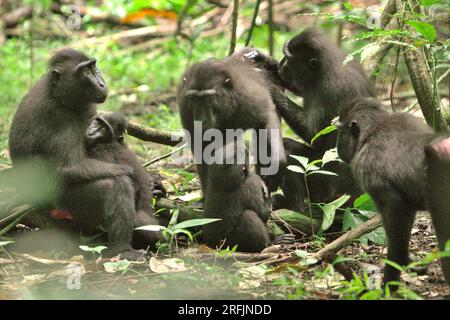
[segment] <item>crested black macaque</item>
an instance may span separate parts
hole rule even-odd
[[[88,158],[85,151],[85,132],[96,112],[96,104],[104,102],[107,96],[107,87],[96,64],[96,60],[72,49],[63,49],[54,54],[49,62],[48,71],[35,85],[22,100],[12,121],[9,137],[9,146],[11,158],[15,166],[20,170],[21,163],[32,161],[44,161],[51,165],[64,178],[64,187],[58,201],[58,207],[72,213],[74,224],[84,231],[96,229],[99,224],[106,230],[108,238],[108,249],[102,252],[106,256],[121,254],[122,258],[135,259],[140,258],[141,252],[132,249],[131,245],[134,227],[135,205],[135,193],[133,185],[134,170],[131,166],[106,162]]]
[[[445,136],[440,136],[427,145],[425,149],[428,169],[427,170],[427,198],[430,212],[432,213],[434,228],[438,237],[439,246],[440,250],[445,250],[446,241],[450,238],[450,161],[450,135],[448,134]],[[447,282],[450,287],[450,257],[441,259],[443,272]]]
[[[266,162],[257,154],[258,169],[263,178],[267,175],[274,174],[283,168],[286,161],[281,135],[280,122],[268,88],[268,81],[264,75],[248,63],[235,59],[226,59],[222,61],[215,59],[208,59],[192,66],[186,71],[178,88],[178,100],[182,125],[191,135],[191,147],[193,151],[203,191],[207,190],[207,166],[202,158],[202,152],[196,152],[195,144],[200,146],[199,151],[203,151],[208,143],[201,136],[194,140],[194,121],[201,122],[203,131],[198,133],[202,135],[207,129],[214,128],[222,131],[225,140],[225,129],[255,129],[259,134],[259,129],[268,129],[266,138],[258,135],[258,142],[265,141],[268,150]],[[264,169],[271,169],[275,172],[264,172]]]
[[[127,121],[124,115],[120,111],[107,114],[96,115],[86,130],[86,148],[88,157],[106,162],[132,166],[134,170],[136,178],[135,186],[136,198],[136,212],[134,226],[138,227],[146,225],[157,225],[158,222],[154,214],[151,202],[154,188],[154,178],[141,165],[137,157],[128,147],[124,141],[124,137]],[[133,248],[145,249],[150,246],[154,246],[156,242],[162,239],[160,232],[141,231],[135,230],[133,240]]]
[[[267,68],[274,82],[303,98],[303,107],[298,106],[288,98],[277,93],[275,98],[277,110],[281,116],[292,129],[297,134],[305,141],[309,143],[314,136],[321,130],[330,125],[332,120],[337,117],[341,109],[352,99],[356,97],[374,97],[374,91],[362,67],[357,61],[353,60],[344,65],[344,61],[347,56],[345,52],[331,42],[319,29],[310,27],[286,43],[283,50],[284,57],[279,64],[279,75],[276,75],[274,58],[264,56],[260,51],[249,57],[257,66]],[[348,167],[344,164],[337,162],[331,162],[325,165],[324,169],[338,173],[338,176],[311,175],[308,183],[312,202],[319,202],[330,201],[334,198],[344,193],[356,195],[360,192],[355,186]],[[318,138],[312,146],[289,139],[284,139],[285,148],[288,155],[299,155],[307,157],[311,160],[321,159],[325,151],[335,147],[338,135],[334,132]],[[293,210],[303,211],[305,207],[303,203],[305,196],[305,188],[298,174],[286,170],[283,189],[288,207]],[[298,165],[297,161],[288,157],[288,164]]]
[[[204,213],[206,217],[223,219],[206,225],[203,229],[205,242],[212,247],[231,247],[238,245],[237,251],[252,252],[261,252],[270,242],[266,224],[271,212],[268,191],[263,180],[255,172],[253,167],[249,165],[247,153],[243,144],[235,143],[229,143],[215,151],[222,163],[216,163],[208,166],[207,185],[204,196]]]
[[[350,164],[353,174],[363,189],[372,196],[382,216],[388,240],[388,259],[400,265],[407,265],[409,261],[408,246],[416,211],[429,209],[436,232],[440,249],[444,250],[445,243],[450,237],[450,134],[435,134],[432,129],[419,119],[405,113],[397,113],[391,114],[381,109],[380,103],[375,98],[357,98],[341,112],[338,123],[339,135],[337,147],[340,158]],[[386,264],[384,272],[384,282],[399,280],[400,271]],[[441,263],[447,282],[450,286],[450,258],[444,258]]]

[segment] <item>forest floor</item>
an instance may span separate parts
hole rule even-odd
[[[210,251],[204,245],[196,244],[181,248],[172,256],[154,256],[149,261],[131,264],[123,261],[105,260],[86,260],[81,256],[74,256],[68,259],[57,259],[59,253],[39,252],[28,254],[21,254],[6,250],[0,257],[0,299],[342,299],[349,298],[350,285],[330,265],[320,264],[306,267],[290,262],[267,266],[263,263],[247,263],[235,260],[232,254],[227,258],[205,253]],[[403,278],[408,288],[424,299],[431,299],[449,295],[449,290],[444,281],[439,262],[430,263],[425,275],[404,274]],[[385,256],[386,249],[380,246],[362,244],[355,241],[339,253],[350,260],[351,269],[360,275],[364,269],[378,271],[382,260]],[[415,258],[422,258],[428,253],[436,249],[435,238],[428,215],[420,214],[416,220],[412,235],[411,252]],[[307,244],[298,242],[299,247],[306,248]],[[70,290],[69,287],[76,288],[79,283],[80,289]]]

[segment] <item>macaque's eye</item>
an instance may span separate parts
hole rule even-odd
[[[124,137],[123,136],[119,136],[117,139],[117,143],[118,142],[121,144],[123,144],[124,140]]]
[[[249,170],[247,166],[248,165],[244,165],[242,166],[242,170],[241,174],[242,172],[242,177],[244,178],[249,174]]]
[[[314,68],[318,66],[318,59],[316,58],[312,58],[310,59],[309,60],[309,65]]]
[[[360,132],[358,122],[356,120],[352,120],[349,125],[350,130],[351,132],[354,136],[358,136],[359,134],[359,130]]]
[[[233,86],[232,82],[230,78],[227,78],[224,83],[224,86],[229,89],[232,89],[233,87]]]

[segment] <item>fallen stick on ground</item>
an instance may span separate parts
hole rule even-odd
[[[382,222],[381,215],[377,214],[377,215],[353,229],[349,231],[332,242],[314,254],[313,257],[314,257],[320,260],[326,259],[328,257],[335,254],[351,242],[357,239],[365,234],[370,232],[376,229],[381,226]]]

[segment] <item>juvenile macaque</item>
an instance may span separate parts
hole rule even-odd
[[[204,238],[207,244],[212,247],[231,247],[238,245],[238,251],[255,252],[261,252],[270,241],[266,227],[266,223],[270,215],[270,207],[267,186],[245,159],[239,163],[238,159],[246,154],[245,147],[239,144],[230,143],[215,152],[221,155],[222,164],[213,164],[208,166],[207,187],[205,192],[204,213],[207,218],[220,218],[221,220],[204,226]]]
[[[116,112],[96,116],[92,121],[86,131],[86,146],[88,157],[103,161],[131,166],[134,169],[136,180],[134,184],[136,193],[135,201],[136,205],[135,227],[147,225],[157,225],[158,221],[154,215],[151,201],[154,188],[154,178],[143,168],[135,154],[128,148],[124,141],[125,130],[127,123],[126,119],[122,113]],[[133,247],[145,249],[149,246],[153,246],[157,241],[161,240],[161,234],[158,232],[142,231],[135,231],[133,242]]]

